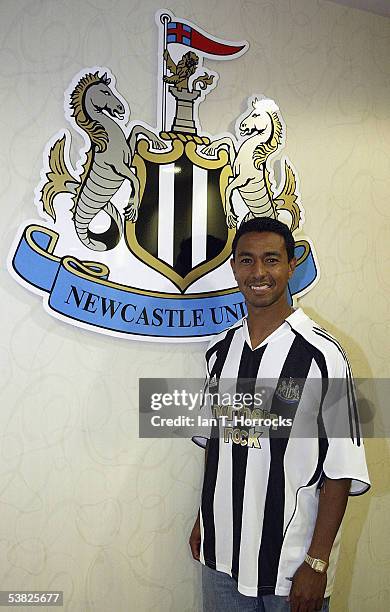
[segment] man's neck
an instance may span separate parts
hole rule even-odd
[[[279,304],[273,304],[268,307],[260,308],[256,308],[248,305],[248,315],[247,319],[248,327],[252,348],[255,348],[277,329],[293,311],[293,308],[289,306],[286,302]]]

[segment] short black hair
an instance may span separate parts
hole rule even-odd
[[[237,230],[232,243],[232,255],[235,260],[235,254],[239,238],[249,232],[272,232],[280,235],[284,238],[288,260],[289,262],[294,257],[295,241],[291,232],[287,225],[276,219],[268,217],[256,217],[242,223]]]

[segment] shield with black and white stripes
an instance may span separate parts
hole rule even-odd
[[[217,159],[208,159],[199,153],[198,137],[181,134],[172,143],[171,151],[155,153],[149,150],[149,143],[145,140],[139,141],[133,163],[140,181],[140,207],[137,222],[126,222],[126,242],[132,253],[142,261],[171,280],[182,293],[199,278],[221,265],[231,255],[231,246],[235,231],[227,227],[224,206],[224,194],[229,178],[232,174],[226,151],[220,151]]]

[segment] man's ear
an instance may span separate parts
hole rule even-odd
[[[297,264],[297,260],[296,257],[294,257],[290,260],[289,265],[289,278],[291,278],[295,270]]]
[[[230,263],[233,273],[233,274],[236,279],[235,270],[235,261],[233,257],[230,259]]]

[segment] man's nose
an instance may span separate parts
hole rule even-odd
[[[266,269],[263,261],[261,260],[256,260],[253,265],[253,271],[255,276],[258,277],[263,277],[266,273]]]

